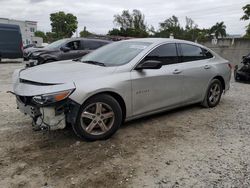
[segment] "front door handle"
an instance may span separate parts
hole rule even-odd
[[[182,71],[178,69],[175,69],[173,72],[173,74],[180,74]]]
[[[212,67],[210,65],[206,65],[205,64],[204,69],[210,69]]]

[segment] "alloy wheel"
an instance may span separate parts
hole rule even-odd
[[[208,99],[211,104],[216,104],[220,98],[221,92],[221,88],[219,84],[218,83],[214,83],[210,88],[209,94],[209,98]]]
[[[101,102],[97,102],[89,105],[84,109],[81,115],[81,127],[88,133],[92,135],[100,135],[104,134],[111,129],[114,123],[115,117],[114,113],[111,107],[107,104]]]

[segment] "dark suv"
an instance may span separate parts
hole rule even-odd
[[[4,24],[0,24],[0,60],[1,62],[1,58],[15,59],[16,58],[22,58],[23,54],[23,46],[21,33],[20,28],[18,25]]]
[[[242,60],[243,59],[240,65],[236,65],[235,67],[234,74],[235,81],[250,81],[250,52],[248,55],[244,56],[243,56]]]
[[[24,58],[27,62],[26,65],[29,67],[42,64],[61,60],[76,59],[81,57],[98,48],[107,44],[111,43],[111,41],[101,40],[97,39],[75,38],[71,38],[69,39],[62,39],[52,43],[47,46],[43,48],[34,48],[28,49],[24,51]]]

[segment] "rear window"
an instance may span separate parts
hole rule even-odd
[[[213,56],[209,51],[200,47],[194,45],[186,44],[181,44],[182,56],[182,62],[186,62],[199,60],[212,58]]]
[[[85,41],[83,41],[83,48],[86,50],[94,50],[107,44],[109,44],[101,41],[97,41],[87,40]]]

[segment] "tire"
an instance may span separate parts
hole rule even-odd
[[[114,98],[109,95],[105,94],[101,94],[93,97],[87,100],[81,107],[79,111],[76,123],[72,126],[75,133],[80,138],[88,141],[103,140],[110,138],[119,128],[122,123],[122,111],[120,106],[118,102]]]
[[[208,88],[204,99],[202,103],[202,107],[203,106],[207,108],[212,108],[218,105],[220,101],[223,90],[222,84],[220,80],[216,79],[213,79],[210,83]],[[216,89],[217,88],[219,89]]]

